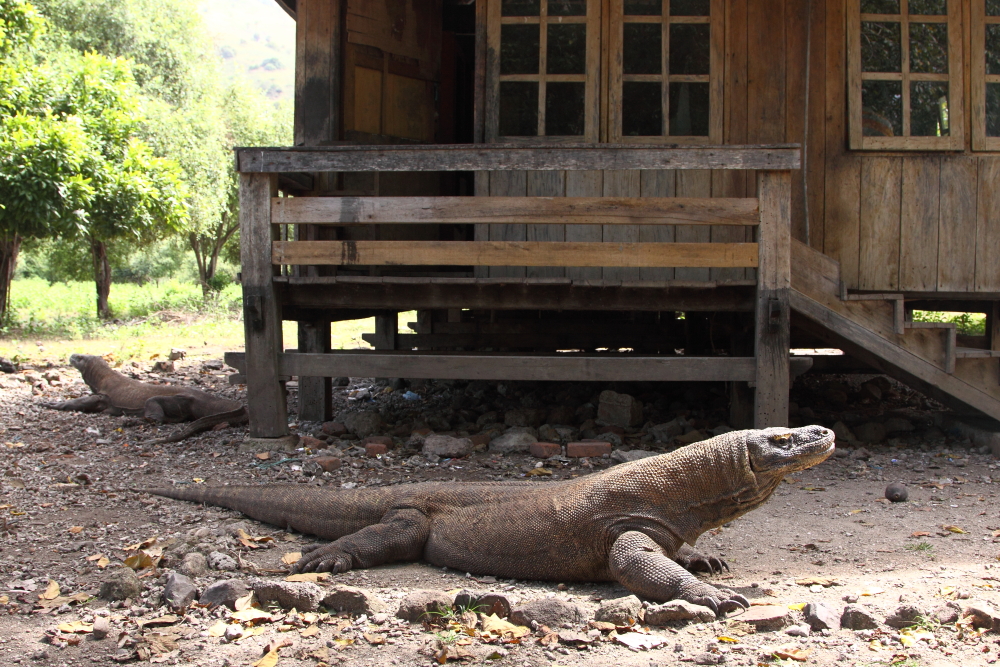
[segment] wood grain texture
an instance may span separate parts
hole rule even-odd
[[[900,263],[898,288],[902,291],[933,291],[937,288],[938,262],[938,234],[941,211],[940,193],[941,159],[934,157],[902,158],[901,222],[900,235]]]
[[[902,164],[900,158],[875,157],[863,157],[862,162],[860,212],[860,245],[859,288],[867,290],[894,290],[898,287],[899,265],[900,207]]]
[[[603,195],[607,197],[638,197],[640,193],[640,170],[622,170],[620,171],[606,171],[603,180]],[[602,238],[604,243],[615,244],[635,244],[639,242],[639,225],[603,225],[602,230]],[[640,276],[638,268],[612,264],[604,265],[602,276],[604,280],[638,280]],[[670,266],[662,263],[657,266]]]
[[[977,197],[976,186],[978,167],[976,158],[961,156],[949,156],[941,158],[941,207],[939,239],[938,291],[973,291],[975,287],[977,250]],[[987,250],[987,254],[995,256],[997,245]]]
[[[294,124],[294,142],[299,145],[316,145],[338,139],[337,131],[340,118],[340,14],[341,0],[302,0],[297,7]]]
[[[683,197],[709,198],[712,196],[711,187],[712,175],[710,170],[682,170],[676,172],[676,191],[678,196]],[[675,232],[675,240],[679,243],[707,243],[712,241],[712,230],[704,226],[678,225]],[[698,281],[711,279],[710,271],[706,268],[699,269],[685,268],[678,266],[675,270],[676,279]]]
[[[655,205],[678,201],[674,196],[676,192],[675,184],[676,172],[672,170],[645,170],[640,172],[640,200]],[[667,225],[639,225],[639,238],[640,242],[670,243],[675,241],[675,227]],[[640,268],[640,280],[672,280],[675,276],[674,268]],[[754,208],[758,207],[754,201]]]
[[[1000,159],[983,157],[979,161],[979,172],[976,251],[975,288],[978,291],[1000,291],[1000,214]]]
[[[492,171],[490,175],[490,195],[494,197],[512,196],[517,197],[525,197],[527,193],[527,174],[523,171]],[[523,224],[490,224],[489,241],[527,241],[527,227]],[[489,277],[523,277],[527,274],[524,266],[491,266],[489,270]]]
[[[526,174],[528,200],[544,198],[548,201],[557,201],[565,196],[565,181],[566,171],[531,171]],[[533,224],[527,226],[527,240],[542,242],[560,242],[566,240],[564,222],[557,222],[550,224]],[[565,267],[528,267],[526,273],[527,277],[563,277],[565,273]]]
[[[604,171],[567,171],[566,176],[566,197],[594,197],[599,198],[603,192]],[[601,242],[603,235],[602,226],[583,224],[566,224],[566,241],[585,242]],[[599,267],[566,267],[565,277],[577,280],[600,280],[603,272]]]

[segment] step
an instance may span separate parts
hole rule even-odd
[[[957,345],[957,328],[954,323],[942,322],[905,322],[905,328],[910,329],[938,329],[946,331],[944,358],[944,369],[946,373],[953,374],[955,370],[955,364]]]
[[[893,304],[893,332],[900,335],[905,334],[905,324],[904,295],[900,293],[874,292],[870,293],[848,293],[846,283],[840,281],[840,297],[842,301],[891,301]]]
[[[991,350],[976,348],[960,347],[956,347],[955,352],[955,356],[958,358],[1000,358],[1000,350]]]

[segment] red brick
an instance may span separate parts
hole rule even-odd
[[[326,442],[310,436],[301,436],[299,442],[299,446],[309,449],[313,451],[317,451],[326,447]]]
[[[567,444],[566,450],[567,456],[576,458],[591,457],[598,457],[611,453],[612,447],[610,443],[599,441],[592,441],[588,442],[575,442]]]
[[[334,436],[341,436],[347,433],[347,429],[344,424],[337,422],[327,422],[323,424],[322,429],[323,433]]]
[[[365,445],[366,456],[374,458],[387,453],[389,448],[385,444],[377,443],[370,443]]]
[[[473,448],[480,447],[484,447],[488,446],[491,439],[490,434],[486,433],[481,433],[474,435],[470,436],[470,439],[473,444]]]
[[[394,444],[392,438],[388,436],[370,436],[364,439],[365,445],[372,444],[381,444],[387,447],[391,448]]]
[[[342,463],[340,458],[329,456],[325,456],[321,457],[318,457],[312,460],[324,471],[327,472],[331,472],[340,468]]]
[[[530,454],[538,458],[548,458],[561,453],[561,448],[558,444],[546,442],[535,442],[529,446],[529,450]]]

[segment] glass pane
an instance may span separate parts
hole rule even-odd
[[[702,83],[672,82],[669,86],[669,102],[670,106],[669,123],[669,135],[674,136],[709,136],[709,83]]]
[[[1000,136],[1000,84],[996,83],[986,83],[986,132],[987,136],[996,137]]]
[[[624,15],[662,15],[662,0],[624,0]]]
[[[911,136],[949,136],[948,86],[946,82],[911,82]]]
[[[538,24],[509,24],[501,26],[500,74],[537,74],[539,70],[539,53],[540,45]]]
[[[986,12],[985,12],[987,16],[1000,16],[1000,0],[986,0]]]
[[[862,123],[864,136],[902,136],[902,83],[897,81],[863,81],[862,86]]]
[[[947,12],[947,5],[946,0],[909,0],[908,7],[908,11],[910,15],[945,15]]]
[[[669,57],[669,74],[709,74],[710,56],[710,26],[706,24],[693,24],[671,23],[670,28]]]
[[[538,16],[540,13],[540,0],[502,0],[501,5],[501,16]]]
[[[947,32],[947,25],[943,23],[910,23],[910,72],[935,73],[948,73]]]
[[[585,82],[547,82],[546,105],[545,132],[546,136],[579,136],[584,134]]]
[[[657,82],[624,82],[622,90],[622,135],[627,136],[661,136],[663,131],[662,122],[663,115],[661,93],[661,84]]]
[[[900,9],[899,0],[861,0],[861,12],[875,14],[900,14]]]
[[[548,15],[553,16],[586,16],[586,0],[548,0]]]
[[[548,24],[547,61],[547,74],[586,74],[586,24]]]
[[[500,85],[499,132],[500,136],[536,136],[538,121],[538,84],[534,82],[522,82],[502,81]]]
[[[987,24],[985,33],[986,63],[987,74],[1000,74],[1000,24]]]
[[[623,70],[625,74],[660,74],[662,70],[662,34],[661,23],[624,23],[623,28]]]
[[[710,0],[670,0],[670,14],[674,16],[710,16]]]
[[[862,71],[869,72],[901,72],[901,47],[900,24],[896,22],[862,22],[861,39],[862,61]]]

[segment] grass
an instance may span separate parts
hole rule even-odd
[[[922,542],[916,543],[906,544],[904,548],[908,550],[927,553],[933,551],[933,546],[929,543],[925,541],[920,541]]]

